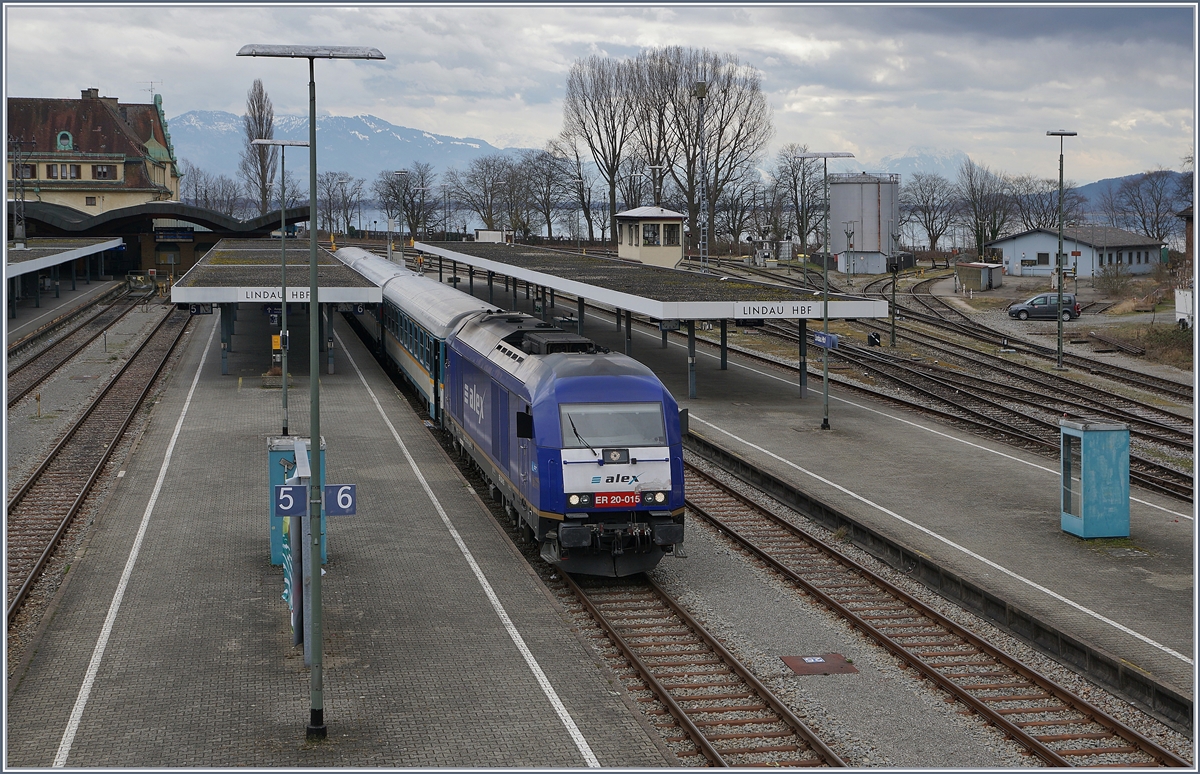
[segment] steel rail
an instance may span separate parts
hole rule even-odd
[[[855,577],[863,580],[917,613],[898,613],[896,620],[926,618],[971,648],[999,663],[1110,733],[1118,736],[1162,766],[1192,767],[1189,763],[1111,717],[1098,708],[913,597],[805,530],[774,514],[688,463],[685,468],[692,481],[687,488],[694,492],[693,484],[698,481],[737,503],[740,507],[796,540],[815,548]],[[690,494],[687,505],[694,513],[715,526],[737,544],[840,615],[855,627],[991,723],[1049,765],[1072,766],[1065,757],[1026,731],[1020,724],[1026,722],[1034,728],[1043,721],[1010,721],[1005,714],[1039,715],[1036,707],[1000,712],[952,680],[937,667],[918,655],[818,586],[808,581],[765,548],[739,531],[736,527],[695,502]],[[1090,752],[1067,751],[1074,759],[1114,752],[1114,748],[1093,748]],[[1052,736],[1047,742],[1097,738],[1087,734],[1066,734]],[[1008,698],[1009,703],[1039,699],[1038,694]],[[920,628],[919,624],[894,624],[900,628]],[[933,642],[925,645],[946,647],[948,643]],[[826,586],[836,585],[825,575]],[[1009,688],[1002,683],[992,683],[998,688]],[[926,633],[922,637],[936,637],[937,633]]]
[[[770,725],[777,722],[789,727],[792,733],[806,744],[820,761],[772,762],[765,764],[786,767],[823,763],[828,766],[845,767],[845,763],[798,717],[670,595],[649,577],[645,577],[645,586],[732,672],[774,712],[778,719],[761,718],[758,725]],[[616,625],[578,583],[564,572],[562,579],[620,652],[634,667],[643,683],[666,707],[679,726],[713,766],[730,767],[725,754],[754,754],[741,750],[722,750],[715,745],[680,705],[679,701],[706,701],[704,694],[683,696],[677,700],[666,685],[655,676],[652,669],[638,654],[635,648],[620,633]],[[704,655],[701,651],[681,651],[679,656]],[[751,731],[746,737],[758,736]]]
[[[11,360],[15,354],[33,345],[40,339],[52,333],[59,328],[85,313],[100,305],[111,305],[130,293],[128,286],[117,285],[94,298],[82,306],[71,309],[66,312],[9,344],[6,349],[8,358]]]
[[[165,315],[125,364],[49,454],[47,458],[12,497],[7,506],[8,520],[5,525],[10,531],[15,524],[13,513],[57,458],[72,442],[125,374],[136,364],[141,367],[140,357],[173,319],[179,325],[161,356],[115,432],[105,433],[104,450],[80,487],[71,504],[61,518],[57,528],[28,572],[7,606],[6,619],[10,626],[31,589],[92,489],[120,439],[132,421],[190,323],[190,317],[184,319],[178,311]],[[13,541],[10,535],[9,544],[10,571],[14,570],[12,552]]]
[[[7,374],[10,387],[13,386],[14,377],[25,372],[30,366],[39,365],[41,370],[23,386],[19,386],[8,395],[7,405],[9,409],[26,396],[118,322],[122,320],[136,308],[135,304],[130,303],[122,311],[114,304],[105,309],[99,311],[76,328],[41,352],[9,370]],[[68,351],[60,352],[61,347],[68,346],[72,339],[82,337],[82,341]],[[112,312],[120,312],[107,321],[99,319]],[[85,329],[93,324],[97,324],[93,333]]]

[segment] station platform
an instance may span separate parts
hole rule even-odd
[[[823,400],[819,373],[810,379],[807,397],[800,399],[797,376],[744,360],[731,351],[728,370],[721,371],[716,347],[697,347],[697,398],[689,401],[686,343],[673,337],[664,351],[659,333],[634,325],[632,355],[654,369],[690,417],[690,431],[750,461],[763,470],[808,492],[876,533],[911,550],[1055,629],[1134,669],[1189,700],[1194,699],[1194,576],[1195,524],[1192,504],[1133,488],[1130,539],[1085,541],[1060,530],[1059,463],[831,386],[829,430],[822,430]],[[588,312],[583,334],[614,351],[624,351],[625,333],[611,314]],[[575,303],[568,301],[550,313],[574,313]],[[820,352],[809,350],[809,366],[820,366]],[[521,311],[532,313],[531,302],[520,296]],[[687,562],[672,565],[677,572],[686,572]]]
[[[17,318],[7,318],[6,344],[10,344],[69,312],[112,290],[115,286],[122,283],[109,278],[101,280],[93,278],[89,284],[82,277],[77,278],[75,291],[70,289],[71,283],[69,279],[61,282],[57,299],[53,290],[43,291],[40,300],[40,306],[35,306],[37,300],[33,297],[22,298],[15,303]]]
[[[280,390],[262,388],[271,329],[257,305],[241,304],[226,376],[220,375],[219,314],[198,317],[144,435],[120,466],[122,473],[48,613],[31,655],[8,687],[7,765],[12,767],[207,767],[580,767],[588,765],[587,749],[600,766],[665,766],[669,758],[572,629],[568,617],[523,562],[479,500],[340,316],[336,316],[335,374],[327,374],[324,352],[320,362],[321,433],[326,442],[328,482],[358,484],[358,514],[329,520],[324,585],[324,700],[328,739],[320,744],[305,743],[311,686],[300,646],[292,646],[280,568],[270,565],[266,439],[281,432]],[[289,430],[298,436],[308,433],[307,318],[302,312],[293,315]],[[388,427],[390,423],[420,468],[420,480]],[[580,735],[574,740],[550,692]],[[485,594],[479,575],[486,579],[503,616]],[[455,532],[450,531],[428,492],[432,492]]]

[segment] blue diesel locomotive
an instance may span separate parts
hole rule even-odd
[[[676,401],[649,368],[629,357],[604,350],[590,340],[524,314],[494,309],[477,299],[355,248],[342,248],[337,257],[383,287],[383,300],[367,333],[383,337],[383,350],[428,402],[430,412],[480,468],[527,539],[538,541],[543,558],[569,572],[620,577],[650,569],[666,554],[682,555],[684,500],[680,417]]]

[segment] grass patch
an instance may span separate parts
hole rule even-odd
[[[1144,359],[1151,362],[1173,366],[1188,371],[1193,370],[1193,330],[1182,330],[1176,325],[1164,322],[1149,324],[1126,324],[1107,326],[1097,330],[1104,336],[1145,349]]]

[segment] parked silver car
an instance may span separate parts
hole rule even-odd
[[[1014,304],[1008,308],[1009,316],[1020,320],[1037,319],[1058,319],[1058,292],[1039,294],[1023,302]],[[1073,293],[1062,293],[1063,303],[1062,319],[1068,321],[1079,316],[1081,312],[1081,307]]]

